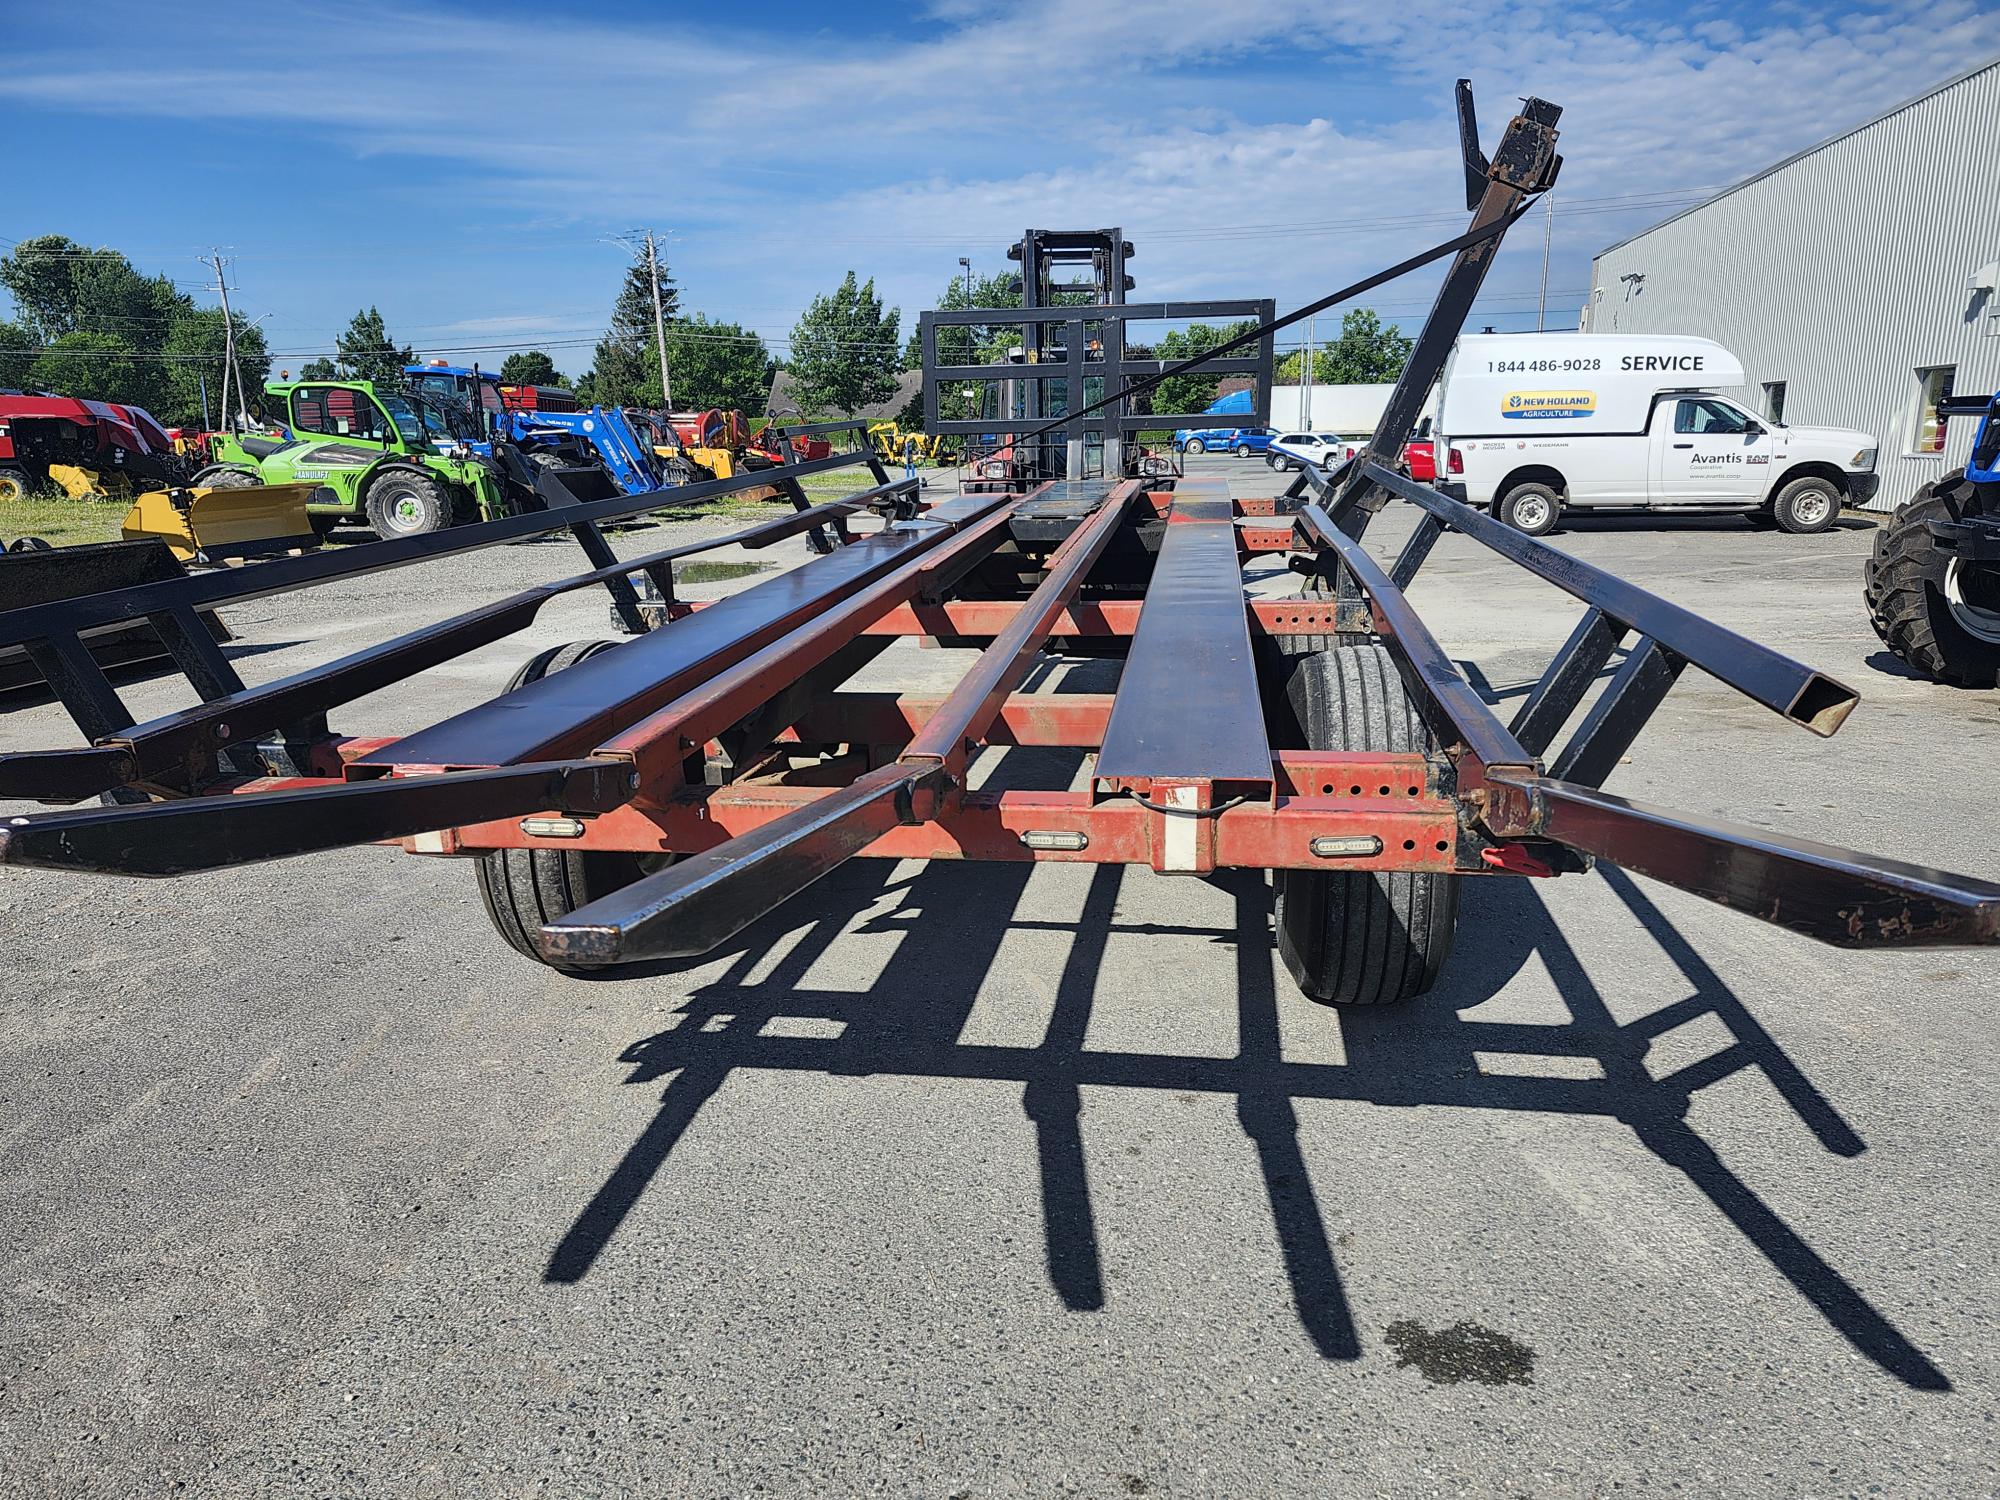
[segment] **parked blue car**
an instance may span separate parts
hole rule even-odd
[[[1233,452],[1240,458],[1267,451],[1276,434],[1270,428],[1214,428],[1210,429],[1181,429],[1174,434],[1175,448],[1189,454],[1200,454],[1206,452]]]

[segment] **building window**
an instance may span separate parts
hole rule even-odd
[[[1940,455],[1946,446],[1947,422],[1939,410],[1940,403],[1952,394],[1955,366],[1921,368],[1915,372],[1920,383],[1912,450],[1917,455]]]
[[[1763,387],[1766,414],[1774,424],[1783,424],[1787,387],[1786,381],[1764,382]]]

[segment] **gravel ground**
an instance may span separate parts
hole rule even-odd
[[[1608,870],[1555,883],[1477,882],[1441,989],[1395,1014],[1334,1014],[1301,1000],[1272,956],[1265,883],[1163,879],[1142,871],[854,862],[710,959],[582,983],[517,958],[489,931],[467,865],[364,849],[156,884],[0,870],[6,1004],[0,1011],[0,1493],[23,1496],[1018,1495],[1976,1495],[1996,1493],[1996,958],[1983,953],[1846,954]],[[1876,646],[1858,600],[1865,528],[1801,539],[1719,523],[1596,523],[1557,542],[1862,688],[1867,701],[1837,740],[1820,741],[1690,672],[1611,784],[1614,791],[1999,877],[1985,772],[2000,750],[2000,699],[1911,681]],[[261,681],[580,565],[570,544],[547,542],[232,608],[240,671]],[[1509,708],[1576,618],[1572,603],[1457,537],[1439,545],[1413,597]],[[606,630],[601,593],[554,600],[533,630],[338,713],[347,733],[396,733],[491,694],[529,651]],[[968,657],[900,644],[869,680],[947,684]],[[0,713],[0,750],[66,742],[61,711],[33,704]],[[1076,758],[1019,751],[987,771],[1014,784],[1066,784]],[[142,719],[181,701],[162,677],[122,688]],[[1270,491],[1264,466],[1208,459],[1245,494]],[[621,535],[626,555],[698,532],[692,523]],[[1409,519],[1390,511],[1370,543],[1389,552]]]

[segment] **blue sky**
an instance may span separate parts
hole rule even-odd
[[[261,320],[282,366],[326,350],[357,305],[379,304],[393,335],[427,353],[545,346],[572,375],[585,367],[626,261],[609,236],[646,224],[662,230],[684,305],[782,339],[807,301],[855,268],[914,320],[966,256],[989,273],[1024,227],[1122,226],[1136,242],[1139,297],[1269,296],[1293,306],[1463,227],[1450,81],[1473,78],[1489,148],[1517,95],[1535,92],[1566,107],[1549,285],[1552,326],[1574,323],[1594,251],[1725,184],[2000,53],[2000,10],[1968,0],[1904,4],[1364,3],[1283,0],[718,6],[601,3],[571,22],[545,3],[177,4],[98,0],[86,12],[3,0],[10,61],[0,73],[0,138],[11,143],[0,242],[51,231],[118,248],[194,287],[210,245],[234,255],[237,310]],[[1509,240],[1474,322],[1533,327],[1542,250],[1539,218]],[[1414,326],[1433,283],[1417,276],[1370,299]]]

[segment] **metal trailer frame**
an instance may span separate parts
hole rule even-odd
[[[1196,876],[1224,868],[1376,876],[1560,875],[1603,857],[1753,917],[1853,947],[2000,941],[2000,885],[1646,805],[1601,791],[1601,782],[1689,663],[1815,734],[1834,733],[1859,701],[1846,686],[1408,480],[1389,467],[1507,228],[1556,174],[1554,106],[1526,100],[1490,162],[1469,150],[1471,230],[1394,270],[1452,255],[1432,312],[1370,447],[1330,476],[1303,469],[1285,496],[1234,502],[1215,481],[1073,480],[1014,493],[961,495],[918,514],[911,484],[886,480],[870,449],[791,465],[785,477],[869,462],[876,485],[742,532],[618,561],[601,555],[595,524],[660,502],[628,497],[0,615],[0,643],[22,641],[60,690],[92,745],[0,756],[0,795],[72,802],[103,792],[125,804],[25,815],[0,822],[0,862],[157,877],[382,840],[418,854],[507,858],[637,854],[622,879],[558,907],[488,905],[507,940],[541,960],[574,969],[708,952],[855,855],[1134,864]],[[282,680],[249,688],[188,623],[192,610],[567,527],[595,566]],[[549,596],[639,573],[663,591],[665,623],[409,735],[366,741],[328,733],[326,710],[521,628]],[[1404,591],[1446,529],[1471,538],[1582,600],[1585,614],[1511,723],[1501,723],[1420,620]],[[1271,743],[1275,664],[1333,641],[1383,647],[1436,739],[1429,749],[1300,749]],[[156,622],[205,701],[135,725],[76,642],[80,629],[141,615]],[[700,608],[671,601],[671,560],[730,542],[759,546],[816,528],[831,533],[828,553]],[[842,684],[897,637],[983,646],[967,673],[941,698],[842,691]],[[973,783],[980,750],[1021,744],[1082,747],[1098,757],[1087,788],[985,791]],[[1020,692],[1048,648],[1123,657],[1115,694]],[[1361,544],[1369,519],[1395,497],[1425,512],[1401,554],[1385,568]],[[1301,598],[1246,598],[1244,559],[1282,553],[1307,579]],[[1566,739],[1561,732],[1628,635],[1625,658]],[[766,472],[675,490],[684,500],[774,481]],[[1093,404],[1110,407],[1185,366],[1160,369]],[[1029,439],[1091,415],[1076,404]],[[859,534],[847,522],[871,508],[884,524]],[[1307,308],[1235,342],[1265,341]]]

